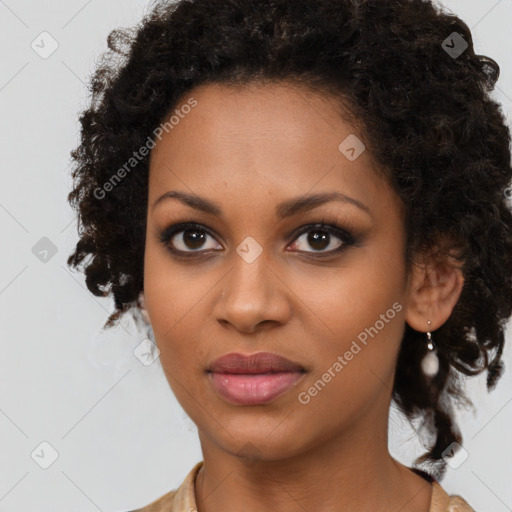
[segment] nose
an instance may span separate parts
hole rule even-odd
[[[221,289],[221,294],[215,305],[213,313],[218,322],[225,328],[231,328],[246,333],[251,333],[285,324],[291,316],[290,291],[282,276],[263,251],[254,261],[246,260],[237,253],[233,257],[233,266],[226,276]]]

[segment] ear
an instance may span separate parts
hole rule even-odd
[[[432,257],[428,258],[424,257],[422,262],[415,262],[411,270],[412,274],[409,280],[407,296],[405,320],[412,328],[420,332],[434,331],[444,324],[450,316],[459,298],[463,288],[464,279],[460,263],[450,256],[446,256],[440,259]],[[426,323],[429,319],[431,324]]]
[[[140,292],[138,299],[139,306],[141,313],[143,319],[144,319],[145,323],[150,324],[150,320],[146,307],[144,292]]]

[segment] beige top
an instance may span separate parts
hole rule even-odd
[[[192,469],[178,488],[171,491],[143,508],[131,512],[197,512],[195,497],[195,478],[203,464],[203,461],[199,461]],[[429,512],[475,512],[464,499],[456,495],[449,495],[436,480],[432,480],[432,498]]]

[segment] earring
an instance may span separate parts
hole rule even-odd
[[[423,372],[427,377],[431,378],[435,376],[438,372],[439,368],[439,361],[435,347],[431,337],[431,333],[430,331],[426,333],[427,341],[427,353],[424,357],[421,362],[421,367]],[[430,319],[428,322],[429,326],[431,325]]]
[[[145,301],[144,294],[142,291],[139,295],[140,310],[142,318],[146,324],[150,324],[150,321],[149,316],[147,312]]]

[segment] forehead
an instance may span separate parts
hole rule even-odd
[[[270,195],[281,197],[335,189],[370,201],[380,199],[386,185],[375,169],[375,163],[364,143],[364,135],[360,129],[343,116],[338,99],[330,95],[322,95],[306,88],[284,83],[261,84],[254,83],[241,86],[227,86],[219,84],[207,84],[186,93],[167,118],[173,117],[172,129],[165,131],[150,155],[150,202],[165,189],[191,189],[202,196],[217,195],[229,190],[244,201]],[[184,108],[188,104],[194,104],[194,108]]]
[[[163,145],[178,151],[184,140],[196,144],[198,150],[204,149],[210,153],[221,152],[220,143],[233,147],[243,145],[248,149],[264,144],[269,146],[273,144],[298,154],[306,142],[309,152],[314,144],[318,147],[319,137],[331,136],[325,145],[342,137],[344,133],[348,134],[360,130],[340,116],[341,98],[315,92],[305,86],[287,82],[267,83],[256,82],[241,85],[207,84],[194,89],[182,97],[176,106],[166,119],[173,118],[173,126],[162,135],[167,140],[153,151],[153,158],[157,159]],[[193,99],[196,105],[192,110],[186,106]],[[205,143],[213,141],[217,143],[212,146]],[[205,141],[200,146],[199,141]]]

